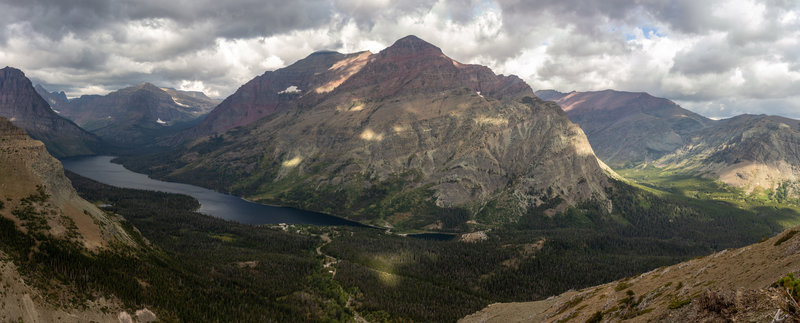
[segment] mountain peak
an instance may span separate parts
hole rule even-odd
[[[25,77],[25,74],[20,70],[16,68],[8,66],[5,67],[1,69],[0,70],[0,77],[5,78],[12,77],[10,76],[17,77]]]
[[[144,89],[151,90],[156,91],[154,90],[163,91],[161,88],[153,84],[148,82],[145,82],[135,86],[135,88],[140,89]]]
[[[25,75],[21,70],[11,67],[7,66],[4,68],[0,69],[0,87],[18,87],[27,88],[29,84],[30,90],[33,90],[33,86],[29,79]]]
[[[392,45],[380,52],[385,55],[441,55],[442,53],[441,49],[413,35],[409,35],[398,40]]]

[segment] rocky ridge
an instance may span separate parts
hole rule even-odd
[[[12,210],[24,210],[34,217],[41,217],[48,234],[58,239],[65,239],[78,242],[89,250],[97,250],[117,244],[126,245],[133,245],[133,240],[119,224],[120,218],[111,217],[92,204],[79,197],[65,175],[60,162],[48,154],[43,143],[27,136],[23,130],[10,123],[6,118],[0,117],[0,167],[4,174],[0,179],[0,197],[4,206],[0,213],[20,225],[30,221],[40,221],[22,219],[12,214]]]

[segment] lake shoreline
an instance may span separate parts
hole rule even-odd
[[[245,224],[259,225],[266,224],[300,224],[330,226],[340,225],[357,227],[378,228],[333,215],[318,212],[302,210],[290,207],[268,205],[250,201],[242,197],[219,192],[206,188],[194,185],[176,182],[163,181],[151,178],[144,174],[134,172],[117,163],[113,163],[115,156],[85,156],[63,159],[61,161],[65,169],[80,175],[108,185],[119,187],[188,195],[198,200],[201,205],[197,212],[223,219],[234,221]]]

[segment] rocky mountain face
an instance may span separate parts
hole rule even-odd
[[[72,122],[60,116],[50,108],[49,104],[37,93],[30,81],[21,70],[9,67],[0,69],[0,116],[6,117],[14,124],[22,128],[34,138],[43,141],[48,149],[55,157],[63,157],[93,154],[102,144],[99,138],[85,131]]]
[[[530,88],[516,76],[496,75],[486,67],[460,63],[445,56],[439,48],[411,35],[376,54],[366,52],[351,54],[318,52],[286,68],[257,77],[227,99],[199,127],[199,133],[230,130],[197,140],[177,156],[162,156],[161,166],[137,168],[134,161],[129,166],[174,180],[186,181],[240,194],[255,200],[323,211],[379,225],[434,229],[463,229],[466,223],[509,221],[537,206],[554,211],[589,199],[609,204],[604,191],[610,182],[581,129],[570,121],[557,105],[537,99]]]
[[[166,88],[161,88],[149,83],[144,83],[139,85],[126,88],[110,93],[104,96],[96,95],[85,95],[54,107],[64,116],[76,122],[81,126],[109,142],[120,146],[139,145],[152,142],[153,137],[164,134],[170,126],[190,122],[202,117],[214,108],[219,101],[210,98],[199,92],[189,92]]]
[[[272,71],[268,71],[243,85],[232,95],[219,104],[198,127],[193,128],[187,135],[188,138],[196,138],[215,133],[223,132],[232,128],[245,125],[292,106],[296,106],[298,100],[302,97],[327,93],[358,71],[366,62],[371,53],[365,52],[350,54],[342,54],[337,52],[319,51],[287,67]]]
[[[612,166],[634,165],[653,161],[682,147],[689,142],[695,132],[713,124],[712,120],[682,108],[670,100],[654,97],[646,93],[625,92],[610,90],[591,92],[580,92],[562,93],[550,90],[535,92],[541,99],[554,101],[561,106],[573,122],[579,124],[586,134],[596,153],[600,159]]]
[[[800,235],[796,234],[800,229],[796,227],[765,241],[738,249],[729,249],[707,256],[602,285],[564,293],[541,301],[518,303],[502,303],[492,304],[482,310],[463,319],[458,322],[589,322],[632,320],[638,322],[769,322],[776,318],[778,322],[793,322],[800,318],[795,311],[793,316],[786,311],[797,307],[797,302],[791,300],[783,286],[776,286],[779,280],[791,273],[796,275],[800,266]]]
[[[94,254],[112,250],[116,252],[139,248],[131,234],[124,229],[120,217],[107,214],[91,203],[79,197],[64,174],[61,164],[47,152],[43,142],[29,138],[25,131],[15,126],[4,117],[0,117],[0,218],[0,226],[3,235],[0,239],[0,283],[3,287],[0,297],[0,317],[3,321],[22,320],[28,322],[51,321],[75,322],[88,320],[103,321],[114,321],[118,316],[111,311],[122,311],[122,306],[112,298],[100,298],[83,306],[62,306],[52,301],[56,294],[64,295],[68,290],[57,285],[53,290],[46,290],[30,281],[36,275],[32,267],[26,265],[24,275],[15,262],[22,257],[28,261],[42,257],[41,252],[50,257],[60,256],[52,247],[58,245],[68,245],[85,253]],[[36,246],[35,251],[21,252],[16,249],[28,245]]]
[[[740,187],[750,192],[757,188],[772,190],[782,187],[788,194],[797,196],[800,192],[798,185],[800,181],[800,121],[781,117],[761,115],[742,115],[732,118],[720,120],[713,125],[697,132],[687,144],[674,152],[664,156],[655,162],[655,166],[692,172],[701,175],[714,177],[730,185]]]

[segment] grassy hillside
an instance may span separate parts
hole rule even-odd
[[[779,225],[784,229],[800,225],[800,199],[792,197],[787,191],[787,187],[782,185],[774,189],[755,189],[750,194],[739,188],[714,180],[672,170],[666,170],[651,166],[634,168],[616,169],[617,173],[631,180],[631,184],[657,195],[678,199],[694,205],[703,206],[710,208],[719,205],[731,206],[759,216]]]

